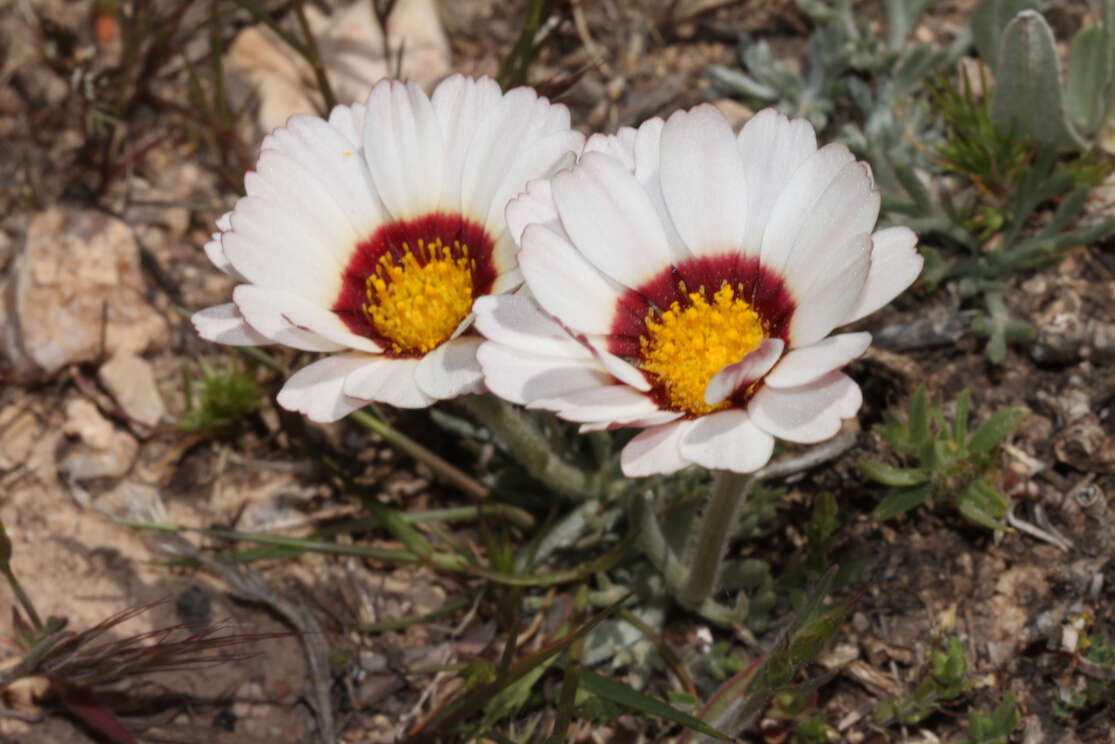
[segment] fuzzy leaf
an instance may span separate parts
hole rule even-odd
[[[991,103],[991,119],[1001,133],[1019,136],[1029,136],[1046,145],[1084,147],[1084,143],[1067,119],[1062,95],[1059,65],[1053,33],[1045,19],[1037,11],[1025,10],[1018,14],[1008,25],[1002,36],[995,86]]]
[[[980,478],[971,484],[957,499],[957,509],[970,520],[982,526],[997,530],[1005,529],[1005,525],[1001,521],[1007,510],[1007,505],[1002,495],[990,484],[984,478]]]
[[[891,493],[877,506],[873,513],[875,521],[880,522],[888,520],[922,504],[929,499],[932,492],[932,484],[926,483],[918,486]]]
[[[1009,435],[1027,410],[1016,407],[1001,410],[997,412],[976,431],[969,439],[967,445],[968,451],[974,454],[981,454],[991,452]]]
[[[879,461],[867,460],[861,460],[858,464],[861,473],[870,479],[880,484],[895,487],[905,487],[919,485],[929,480],[929,475],[919,468],[903,468],[890,465]]]
[[[969,389],[965,388],[958,397],[956,404],[953,424],[952,441],[958,445],[963,444],[967,437],[968,416],[969,416],[971,394]]]
[[[1107,83],[1106,34],[1098,24],[1092,24],[1082,29],[1073,40],[1069,52],[1065,96],[1065,104],[1072,124],[1083,132],[1092,132],[1096,127],[1104,110],[1104,99],[1102,95]]]
[[[972,11],[969,23],[972,33],[974,43],[981,58],[991,69],[998,70],[1001,39],[1004,27],[1021,11],[1028,9],[1037,10],[1038,0],[981,0]]]

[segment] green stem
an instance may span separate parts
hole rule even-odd
[[[364,426],[380,436],[391,445],[408,456],[427,465],[443,481],[459,489],[467,495],[477,500],[487,500],[491,496],[489,489],[433,452],[396,430],[387,423],[364,410],[359,410],[350,414],[349,418]]]
[[[458,402],[478,421],[492,432],[511,452],[517,461],[536,479],[555,492],[582,500],[601,492],[602,485],[600,475],[587,472],[564,461],[544,435],[529,419],[523,410],[491,395],[483,396],[470,395],[459,398]]]
[[[422,615],[403,618],[396,618],[358,626],[356,631],[364,633],[380,633],[405,629],[412,626],[427,623],[447,616],[471,606],[474,600],[473,596],[466,596],[452,601],[438,609]]]
[[[329,82],[319,50],[305,14],[303,0],[294,0],[293,7],[303,36],[305,40],[305,47],[304,56],[310,64],[314,72],[315,77],[324,100],[327,116],[337,103],[336,98]]]
[[[714,476],[710,496],[703,515],[696,545],[696,552],[680,597],[684,603],[694,607],[702,605],[712,594],[718,577],[723,557],[740,512],[747,499],[753,480],[753,476],[737,474],[729,471],[717,471]]]
[[[44,626],[29,597],[9,566],[5,565],[2,570],[16,596],[31,622],[36,635],[41,632]]]

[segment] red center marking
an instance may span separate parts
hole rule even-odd
[[[713,257],[693,257],[664,270],[635,290],[628,290],[617,302],[617,314],[609,336],[609,351],[619,356],[637,360],[642,358],[642,337],[649,338],[645,320],[652,312],[656,314],[669,308],[676,301],[683,310],[693,305],[687,294],[703,289],[706,300],[711,301],[712,297],[725,283],[736,290],[736,298],[746,301],[758,315],[767,338],[780,338],[789,349],[789,326],[796,305],[780,275],[760,266],[759,258],[736,255],[725,255]],[[664,409],[673,410],[663,385],[653,375],[643,373],[653,387],[650,394]],[[758,385],[749,391],[740,391],[729,399],[733,407],[744,407],[757,390]]]
[[[420,265],[425,265],[426,259],[418,249],[418,240],[422,239],[427,246],[439,238],[444,246],[452,247],[455,241],[468,248],[468,257],[475,262],[476,269],[471,274],[473,298],[488,294],[498,274],[492,262],[493,242],[481,226],[457,214],[434,213],[413,220],[397,221],[382,226],[370,237],[357,245],[344,271],[341,292],[331,308],[354,334],[366,337],[381,345],[389,356],[414,357],[418,354],[394,354],[390,352],[392,340],[378,331],[368,319],[362,308],[367,302],[367,278],[374,274],[381,258],[391,254],[396,265],[405,253],[404,244],[408,246]],[[453,254],[456,259],[464,254],[454,249]]]

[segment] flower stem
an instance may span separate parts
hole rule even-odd
[[[304,8],[303,0],[294,0],[293,6],[305,43],[303,55],[310,64],[312,68],[325,104],[326,116],[337,103],[336,98],[332,89],[314,36],[308,22]]]
[[[587,472],[563,460],[537,426],[518,408],[493,396],[470,395],[459,398],[458,402],[479,422],[491,431],[511,452],[517,461],[536,479],[556,492],[582,499],[601,492],[602,485],[600,475]]]
[[[680,597],[684,603],[694,607],[702,605],[712,594],[719,574],[723,556],[740,513],[754,481],[753,476],[737,474],[729,471],[717,471],[714,476],[709,499],[705,509],[696,543],[696,552]]]
[[[16,596],[27,615],[35,632],[40,632],[44,626],[29,597],[9,566],[5,566],[2,570]]]
[[[430,450],[398,431],[382,420],[365,410],[358,410],[348,415],[351,419],[379,435],[392,446],[414,459],[425,464],[432,469],[439,478],[477,500],[488,500],[491,494],[488,488]]]

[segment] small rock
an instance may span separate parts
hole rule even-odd
[[[165,505],[162,500],[158,489],[152,486],[130,480],[125,480],[112,490],[98,497],[93,504],[100,511],[115,519],[154,522],[167,522],[168,518]]]
[[[192,585],[178,595],[175,603],[176,613],[179,619],[183,623],[193,632],[200,630],[208,626],[212,621],[212,610],[211,601],[207,592],[201,587],[197,585]]]
[[[1115,440],[1111,437],[1103,423],[1095,414],[1090,413],[1074,421],[1059,432],[1054,439],[1054,451],[1059,462],[1067,464],[1083,472],[1091,472],[1095,471],[1108,472],[1115,470]]]
[[[713,102],[713,106],[719,110],[729,122],[734,131],[738,131],[755,113],[753,109],[742,103],[732,98],[722,98]]]
[[[1115,365],[1115,323],[1107,323],[1097,322],[1092,325],[1091,332],[1091,353],[1090,360],[1094,364],[1102,366]]]
[[[31,217],[24,246],[10,268],[6,281],[0,284],[0,305],[10,309],[12,316],[0,319],[5,327],[2,349],[17,372],[53,374],[71,363],[94,360],[105,353],[141,352],[167,336],[167,322],[143,299],[146,288],[140,265],[138,246],[126,224],[99,211],[56,207]]]
[[[84,398],[72,398],[66,403],[65,410],[66,419],[63,425],[63,433],[69,436],[78,437],[85,445],[94,450],[104,451],[109,449],[115,432],[112,423],[106,419],[92,402]]]
[[[59,463],[59,470],[74,480],[79,481],[101,478],[119,478],[130,470],[138,451],[138,443],[129,433],[122,431],[114,431],[107,449],[94,449],[83,443],[79,443],[65,455]]]
[[[99,379],[129,418],[147,427],[156,427],[166,414],[166,408],[158,389],[152,367],[145,359],[129,354],[118,354],[99,369]]]
[[[25,464],[40,435],[40,423],[38,417],[24,406],[10,405],[0,410],[0,471],[6,471]]]
[[[452,70],[448,40],[438,16],[435,0],[397,0],[387,21],[387,45],[383,33],[365,0],[357,0],[326,16],[313,5],[306,7],[307,19],[314,35],[338,103],[364,102],[373,83],[384,77],[398,73],[400,78],[414,81],[427,90]],[[266,133],[284,124],[292,114],[318,112],[320,99],[312,70],[302,57],[291,53],[287,45],[262,26],[252,26],[240,31],[229,50],[228,65],[251,83],[259,100],[258,123],[260,133]]]
[[[1037,338],[1031,349],[1031,358],[1038,364],[1046,366],[1067,366],[1080,361],[1085,344],[1085,325],[1081,320],[1079,315],[1068,313],[1060,313],[1052,319],[1050,323],[1039,329]]]

